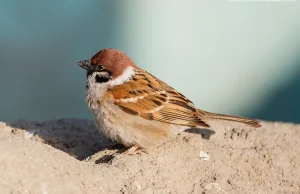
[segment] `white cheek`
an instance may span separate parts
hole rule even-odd
[[[129,80],[135,73],[135,71],[133,67],[128,67],[121,76],[118,77],[113,80],[111,80],[107,82],[101,83],[97,83],[95,78],[97,74],[98,75],[101,75],[101,72],[95,72],[90,76],[88,77],[87,82],[88,87],[86,91],[86,100],[91,108],[95,108],[96,107],[92,107],[93,102],[95,102],[102,99],[102,98],[108,89],[114,87],[114,86],[123,84]]]
[[[109,81],[104,83],[98,83],[97,84],[95,76],[99,74],[98,72],[94,72],[93,74],[88,77],[87,81],[87,85],[88,87],[86,91],[86,100],[89,104],[89,106],[92,106],[92,103],[98,101],[96,100],[101,100],[105,93],[109,87],[110,86]]]

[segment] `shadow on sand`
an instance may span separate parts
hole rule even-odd
[[[36,140],[52,146],[74,157],[79,160],[83,160],[91,156],[100,151],[105,150],[114,150],[114,153],[117,154],[122,153],[128,149],[125,147],[112,141],[106,137],[96,129],[92,121],[76,119],[60,119],[58,120],[42,122],[35,122],[21,121],[13,122],[9,124],[11,127],[16,128],[15,133],[19,130],[25,130],[27,135],[32,136]],[[209,139],[211,135],[215,133],[214,131],[206,129],[195,128],[186,130],[187,132],[192,133],[201,134],[203,139]],[[114,155],[109,154],[103,156],[95,161],[96,164],[101,163],[107,163],[113,159]]]

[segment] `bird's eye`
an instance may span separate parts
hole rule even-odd
[[[103,70],[103,66],[102,65],[98,65],[96,68],[97,71],[99,71]]]

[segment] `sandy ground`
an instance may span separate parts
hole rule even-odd
[[[225,127],[220,125],[214,128],[215,133],[209,130],[191,130],[180,135],[166,144],[152,150],[147,154],[129,156],[123,153],[124,149],[103,137],[94,127],[91,121],[72,119],[59,120],[39,123],[22,121],[13,123],[0,123],[0,193],[6,194],[29,193],[39,193],[46,194],[59,193],[63,194],[90,193],[188,193],[206,194],[213,193],[300,193],[300,125],[262,122],[263,127],[259,129],[248,129],[230,126]]]

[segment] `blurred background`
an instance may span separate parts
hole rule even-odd
[[[295,0],[277,1],[226,0],[216,1],[152,1],[148,0],[116,1],[108,1],[91,0],[87,1],[59,0],[52,1],[34,0],[27,1],[15,0],[0,0],[0,89],[0,121],[11,121],[24,119],[41,121],[68,117],[93,119],[84,100],[85,82],[85,72],[75,64],[81,60],[91,58],[98,50],[108,47],[120,49],[129,55],[137,65],[155,75],[174,87],[193,101],[199,108],[214,112],[239,115],[266,120],[292,122],[300,123],[300,1]]]

